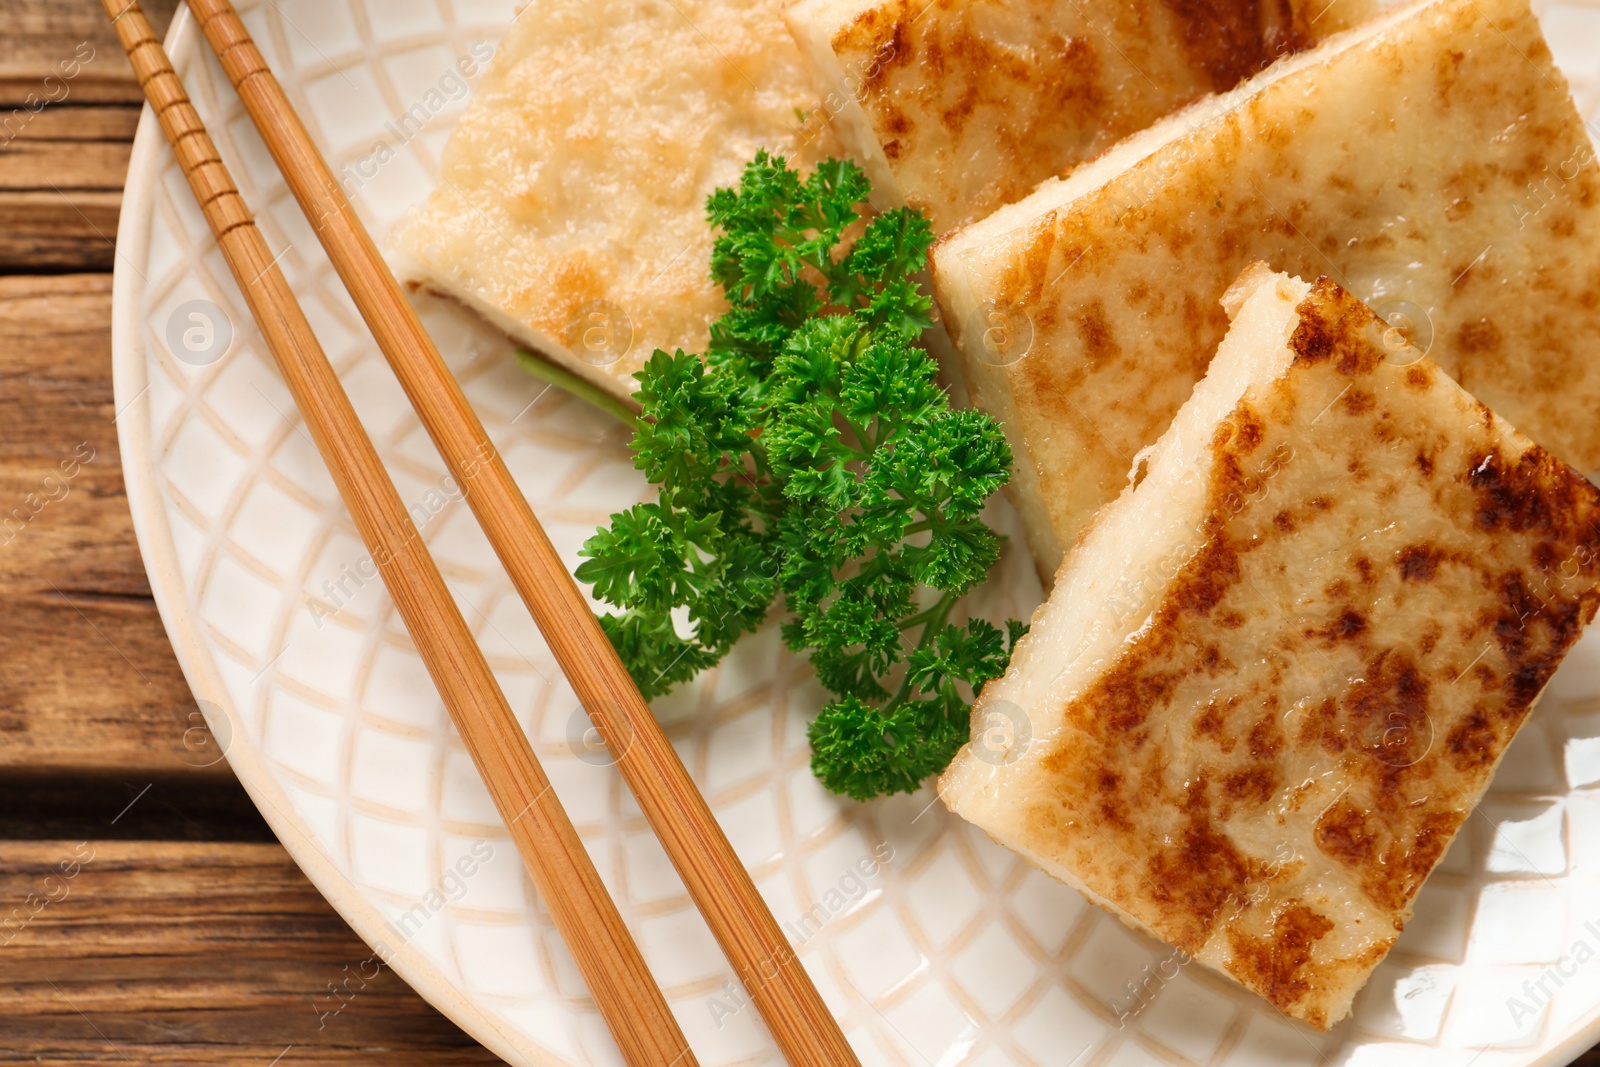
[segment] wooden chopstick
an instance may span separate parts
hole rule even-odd
[[[859,1067],[854,1053],[613,648],[497,452],[488,448],[484,429],[229,0],[189,0],[204,33],[339,274],[468,501],[565,674],[600,733],[649,822],[789,1062],[797,1067]]]
[[[282,273],[137,2],[101,0],[224,255],[398,609],[537,886],[629,1064],[644,1067],[690,1067],[696,1062],[666,1003],[529,744]]]

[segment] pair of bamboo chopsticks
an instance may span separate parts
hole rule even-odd
[[[381,348],[661,842],[789,1062],[797,1067],[858,1067],[855,1056],[608,640],[381,256],[228,0],[190,0],[191,10]],[[628,1064],[640,1067],[693,1067],[695,1059],[545,775],[300,308],[136,0],[101,0],[221,249],[451,715]]]

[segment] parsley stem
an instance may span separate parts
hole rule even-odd
[[[899,624],[899,628],[902,632],[928,621],[943,610],[948,612],[948,606],[945,601],[949,599],[950,594],[946,593],[942,598],[929,608],[906,618]]]
[[[902,626],[902,630],[907,629],[921,616],[926,616],[923,629],[916,647],[917,651],[925,648],[933,641],[938,631],[942,628],[957,600],[956,593],[946,591],[937,602],[930,608],[909,620],[908,625]],[[911,671],[908,669],[897,691],[884,707],[884,714],[890,714],[903,703],[909,695],[911,687]]]
[[[631,429],[637,429],[639,416],[628,405],[577,374],[562,368],[525,348],[520,348],[515,352],[518,365],[532,376],[579,398],[623,422]]]
[[[919,641],[917,649],[924,648],[931,642],[937,631],[946,621],[958,598],[954,592],[945,592],[935,606],[935,613],[929,620]]]
[[[855,451],[857,456],[864,462],[870,461],[871,455],[876,449],[875,443],[865,428],[859,425],[853,420],[845,416],[844,420],[861,447]]]

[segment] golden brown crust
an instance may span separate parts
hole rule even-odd
[[[1222,93],[1260,70],[1281,54],[1309,47],[1314,41],[1308,20],[1297,19],[1287,0],[1264,0],[1265,6],[1255,0],[1161,0],[1178,22],[1180,39],[1192,64],[1209,75],[1211,90]]]
[[[907,203],[927,211],[938,233],[983,216],[1207,92],[1229,89],[1285,52],[1306,47],[1314,40],[1309,19],[1294,12],[1287,0],[1129,0],[1093,5],[1037,0],[887,0],[863,8],[832,30],[827,40]]]
[[[989,373],[979,398],[997,395],[1018,453],[1037,470],[1057,543],[1070,546],[1094,511],[1121,491],[1130,457],[1160,435],[1205,369],[1230,323],[1217,302],[1245,266],[1257,259],[1308,279],[1325,273],[1390,314],[1404,314],[1431,336],[1430,358],[1483,402],[1580,471],[1600,470],[1600,368],[1586,339],[1600,335],[1600,165],[1534,17],[1522,0],[1440,0],[1365,44],[1277,81],[1227,114],[1178,116],[1167,146],[1069,201],[1048,186],[1009,211],[1004,226],[982,224],[946,238],[936,253],[936,294],[958,333],[965,306],[1026,308],[1035,329],[1026,358]]]
[[[1324,278],[1299,307],[1289,370],[1276,381],[1254,384],[1210,440],[1205,507],[1194,526],[1200,544],[1163,586],[1153,613],[1104,670],[1060,707],[1061,730],[1039,761],[1023,804],[1028,850],[1066,866],[1094,894],[1180,948],[1220,967],[1291,1015],[1323,1028],[1336,1020],[1404,923],[1417,891],[1486,787],[1494,767],[1562,658],[1600,605],[1600,490],[1507,427],[1412,351],[1396,355],[1380,345],[1384,326],[1356,299]]]
[[[782,19],[782,0],[679,0],[658,6],[621,0],[531,0],[509,28],[442,153],[439,186],[391,234],[415,278],[465,304],[558,364],[626,401],[638,385],[632,376],[657,348],[702,351],[726,301],[707,271],[713,236],[703,211],[707,194],[736,180],[743,163],[764,147],[805,168],[843,151],[827,126],[803,124],[796,112],[817,111],[820,100],[807,62]]]
[[[1228,969],[1241,983],[1258,990],[1275,1005],[1295,1004],[1313,990],[1307,973],[1312,959],[1312,945],[1334,929],[1334,923],[1319,912],[1299,902],[1291,902],[1275,917],[1271,937],[1256,937],[1232,931],[1228,934],[1232,957]]]

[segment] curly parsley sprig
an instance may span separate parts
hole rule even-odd
[[[999,426],[980,412],[951,410],[929,355],[913,343],[931,323],[932,303],[917,281],[933,237],[925,217],[906,208],[877,215],[849,242],[870,187],[861,169],[847,161],[826,160],[807,178],[763,151],[745,168],[739,188],[717,190],[706,205],[716,236],[710,268],[731,306],[712,326],[707,356],[656,351],[636,377],[642,412],[633,441],[636,466],[660,487],[658,498],[617,514],[584,545],[577,575],[616,610],[601,623],[646,696],[659,695],[720,660],[740,636],[760,626],[781,594],[788,616],[782,632],[791,650],[808,651],[819,681],[836,696],[810,726],[813,770],[829,789],[859,799],[912,790],[947,765],[968,736],[969,700],[984,682],[1002,673],[1023,625],[1011,620],[1005,632],[981,619],[951,620],[959,599],[985,577],[999,555],[1000,539],[979,517],[985,502],[1009,477],[1012,456]]]

